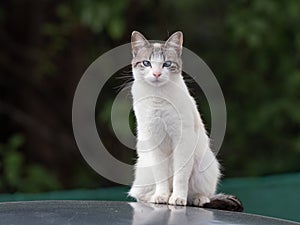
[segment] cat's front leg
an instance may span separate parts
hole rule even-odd
[[[186,163],[186,165],[177,172],[174,174],[173,183],[173,192],[170,198],[168,203],[172,205],[179,205],[184,206],[187,204],[188,186],[189,177],[192,170],[192,162],[190,161]]]
[[[194,139],[186,137],[178,145],[174,150],[173,155],[173,168],[174,172],[173,177],[173,192],[169,200],[169,204],[174,205],[183,205],[183,206],[187,204],[188,188],[189,180],[192,170],[194,159],[194,154],[196,143]]]
[[[152,172],[154,177],[155,183],[155,192],[151,199],[152,204],[153,203],[157,203],[166,204],[168,203],[171,192],[170,193],[169,174],[169,160],[167,156],[158,148],[152,151]]]
[[[155,183],[153,175],[151,168],[150,168],[143,166],[146,164],[147,160],[147,155],[141,154],[138,155],[140,156],[137,160],[137,162],[135,168],[135,178],[131,188],[128,194],[139,202],[150,202],[151,197],[154,193],[155,187]]]

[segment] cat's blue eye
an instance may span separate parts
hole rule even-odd
[[[151,66],[151,62],[147,60],[145,60],[142,62],[145,67],[150,67]]]
[[[170,67],[172,63],[171,61],[166,61],[163,63],[163,67]]]

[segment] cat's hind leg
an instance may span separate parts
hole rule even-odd
[[[210,198],[214,196],[220,176],[219,164],[213,152],[208,148],[207,151],[203,153],[199,153],[196,155],[191,176],[189,182],[188,204],[198,206],[203,206],[203,204],[210,202]]]

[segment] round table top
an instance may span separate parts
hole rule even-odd
[[[35,201],[31,202],[16,202],[0,203],[0,224],[7,225],[48,225],[52,224],[59,225],[74,225],[115,224],[145,224],[149,225],[168,224],[243,224],[281,225],[286,224],[300,224],[295,222],[237,212],[232,212],[216,210],[209,210],[196,207],[180,207],[167,205],[147,204],[131,202],[95,201]]]

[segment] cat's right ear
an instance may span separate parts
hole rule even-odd
[[[137,31],[133,31],[132,34],[131,38],[132,52],[134,57],[136,56],[139,50],[150,45],[150,44],[146,38],[140,33]]]

